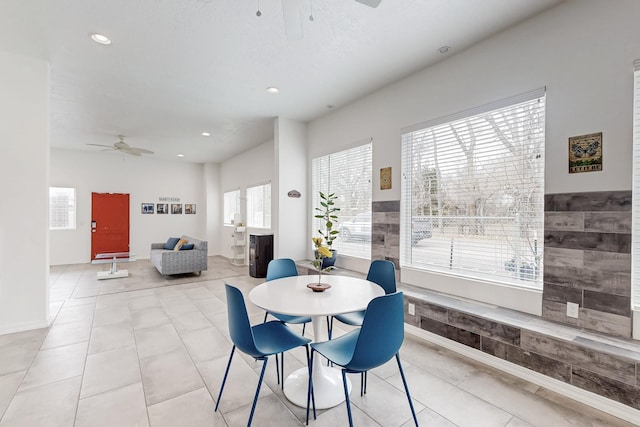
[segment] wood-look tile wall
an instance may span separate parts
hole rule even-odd
[[[399,269],[400,245],[400,200],[394,201],[372,202],[372,225],[371,248],[371,260],[384,259],[393,261],[397,269]]]
[[[565,339],[555,337],[534,328],[517,327],[483,317],[429,302],[422,298],[405,295],[405,322],[412,325],[510,362],[635,408],[640,410],[640,360],[639,353],[618,349],[608,348],[600,343],[590,343],[581,338]],[[409,315],[406,306],[410,303],[415,304],[415,315]]]
[[[630,299],[631,295],[631,191],[546,195],[545,200],[545,224],[543,318],[615,336],[630,337],[631,331]],[[556,379],[640,410],[640,358],[637,353],[624,353],[601,344],[591,345],[583,339],[565,339],[553,334],[553,328],[545,327],[541,329],[518,327],[442,305],[432,303],[423,298],[405,295],[405,306],[409,303],[415,304],[416,314],[412,316],[405,307],[405,318],[407,323]],[[393,259],[398,266],[399,246],[400,202],[373,202],[372,247],[372,259]],[[579,319],[566,318],[566,305],[568,301],[579,304]]]
[[[611,192],[600,192],[555,194],[545,195],[544,283],[543,294],[543,318],[617,336],[631,337],[631,191]],[[566,316],[566,302],[580,304],[578,319]]]

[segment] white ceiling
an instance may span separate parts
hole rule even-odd
[[[51,146],[60,148],[97,151],[86,143],[112,145],[121,133],[130,145],[155,151],[154,158],[176,160],[178,152],[184,154],[183,162],[219,162],[273,138],[273,118],[280,116],[307,122],[329,112],[328,104],[337,109],[366,94],[457,53],[490,36],[557,4],[561,0],[383,0],[379,7],[371,8],[352,0],[313,0],[313,23],[303,16],[303,40],[286,40],[281,0],[0,0],[0,50],[44,58],[50,62]],[[106,34],[114,42],[108,47],[90,41],[91,32]],[[268,86],[278,86],[281,93],[272,96],[265,91]],[[441,55],[437,49],[444,45],[452,46],[449,52]],[[307,16],[311,0],[300,0]],[[255,16],[259,2],[262,17]],[[211,132],[211,137],[200,136],[203,131]]]

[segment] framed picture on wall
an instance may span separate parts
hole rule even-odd
[[[196,204],[185,204],[185,214],[196,214]]]
[[[174,214],[182,214],[182,204],[171,204],[171,213]]]
[[[603,133],[596,133],[571,137],[569,139],[569,173],[577,173],[597,171],[602,171],[603,163]]]
[[[141,213],[144,214],[154,214],[154,203],[142,203],[141,206]]]
[[[158,214],[168,214],[169,212],[169,208],[168,204],[164,203],[159,203],[156,205],[157,213]]]

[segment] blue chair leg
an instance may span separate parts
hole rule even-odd
[[[315,398],[313,388],[312,374],[313,368],[313,357],[314,349],[311,350],[311,356],[309,353],[309,348],[307,344],[305,347],[306,348],[308,365],[308,379],[307,402],[306,419],[306,423],[308,426],[309,418],[309,408],[311,403],[313,407],[313,415],[315,421],[316,415]]]
[[[349,425],[351,427],[353,427],[352,415],[350,401],[348,388],[347,383],[346,370],[342,368],[342,373],[343,385],[345,396],[345,401],[348,413]]]
[[[234,353],[236,347],[235,344],[232,348],[229,359],[221,386],[217,400],[214,412],[217,411],[221,398],[223,391],[227,378],[231,364]]]
[[[404,373],[401,363],[399,355],[399,353],[396,353],[396,358],[403,382],[406,394],[408,399],[412,414],[415,424],[416,427],[418,427],[418,422],[410,394]]]
[[[279,382],[281,386],[281,389],[283,389],[284,385],[284,372],[285,374],[284,366],[285,354],[281,352],[281,356],[280,360],[281,366],[280,371],[281,381]]]
[[[368,376],[367,378],[368,371],[366,371],[363,373],[364,381],[364,394],[368,393],[367,392],[367,390]]]
[[[247,427],[251,427],[252,420],[257,402],[258,399],[261,386],[268,361],[268,357],[265,357],[264,360],[263,365],[260,376],[256,391],[251,410],[249,419],[247,425]]]

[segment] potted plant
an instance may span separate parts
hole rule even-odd
[[[314,217],[323,221],[324,226],[324,230],[320,229],[318,231],[322,239],[324,239],[326,246],[332,253],[332,257],[322,257],[322,269],[334,265],[336,258],[336,251],[332,247],[333,241],[338,237],[339,231],[333,227],[338,220],[337,212],[341,209],[334,206],[337,196],[333,193],[327,193],[319,192],[321,200],[320,205],[322,206],[314,209],[319,212]],[[316,251],[316,259],[318,259],[317,249]]]

